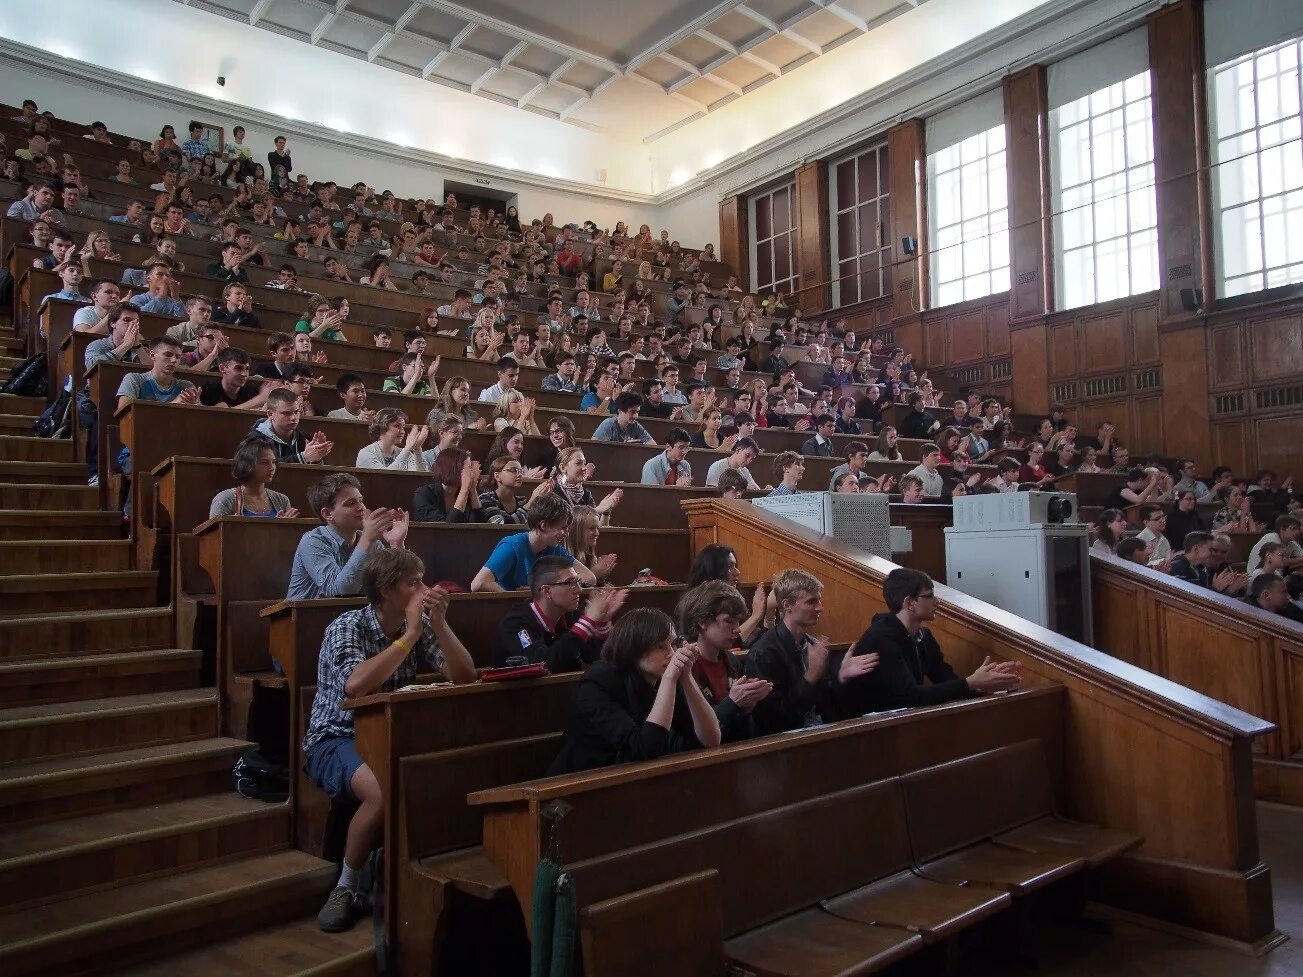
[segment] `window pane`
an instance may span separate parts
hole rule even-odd
[[[771,199],[767,194],[756,198],[756,223],[755,234],[757,242],[772,237],[771,204]]]
[[[858,262],[854,260],[841,262],[838,269],[841,291],[841,304],[849,304],[859,301],[858,284],[857,280]]]
[[[855,191],[855,160],[851,159],[836,165],[836,175],[835,182],[837,197],[835,204],[837,208],[844,209],[853,202]]]
[[[789,192],[786,187],[773,192],[773,230],[775,235],[785,232],[791,227],[789,201]]]
[[[837,254],[840,259],[849,256],[853,256],[858,253],[858,245],[856,229],[856,211],[852,210],[848,212],[837,214]]]
[[[878,160],[876,151],[869,151],[859,157],[858,190],[858,201],[862,202],[878,197]]]
[[[859,226],[859,251],[862,253],[877,249],[879,245],[879,216],[877,202],[863,205],[858,208]]]
[[[880,279],[878,256],[874,254],[864,256],[859,263],[861,272],[859,280],[861,301],[879,297],[883,294]]]
[[[757,264],[756,277],[758,287],[764,288],[773,282],[773,247],[771,241],[763,241],[758,243],[757,250]]]
[[[792,239],[792,235],[786,235],[774,240],[774,248],[775,270],[774,276],[776,282],[789,278],[792,273],[792,265],[790,249]]]

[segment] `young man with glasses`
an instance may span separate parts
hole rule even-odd
[[[500,622],[492,642],[492,665],[498,668],[543,662],[551,672],[574,671],[597,660],[603,643],[610,631],[610,622],[626,601],[627,591],[603,586],[592,591],[582,613],[579,612],[581,581],[574,566],[561,557],[545,556],[536,561],[529,575],[530,599],[516,604]]]

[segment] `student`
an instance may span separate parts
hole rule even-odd
[[[383,838],[383,795],[372,769],[362,761],[354,743],[353,714],[342,706],[346,699],[399,689],[414,682],[419,660],[457,685],[472,682],[479,677],[469,653],[447,623],[448,594],[438,588],[427,588],[422,581],[425,565],[411,552],[395,548],[370,555],[360,563],[357,575],[358,591],[366,596],[367,607],[345,612],[326,629],[318,659],[317,689],[302,747],[305,771],[333,800],[354,802],[358,805],[349,822],[340,878],[318,915],[319,927],[329,933],[347,929],[368,910],[358,893],[364,860]]]
[[[706,485],[711,486],[718,485],[721,474],[727,469],[734,470],[746,479],[746,488],[752,490],[760,490],[751,474],[748,467],[760,453],[756,442],[749,437],[739,437],[728,457],[714,462],[707,471]]]
[[[130,299],[130,303],[136,306],[141,312],[169,316],[177,320],[187,318],[187,312],[184,305],[168,290],[175,290],[178,286],[167,263],[159,260],[148,263],[145,269],[145,284],[147,291]]]
[[[299,396],[291,389],[278,388],[270,392],[265,405],[266,417],[253,426],[252,434],[262,438],[272,445],[276,452],[278,461],[309,464],[320,463],[333,449],[333,445],[320,430],[310,439],[298,429],[302,415]]]
[[[197,403],[199,391],[190,381],[176,378],[174,374],[181,358],[182,346],[176,340],[165,335],[154,338],[148,345],[152,366],[148,372],[130,373],[124,376],[117,391],[117,410],[121,411],[131,401],[141,400],[192,405]],[[130,450],[123,446],[118,455],[118,464],[124,475],[131,476],[133,472]],[[131,512],[130,490],[123,508],[125,513]]]
[[[599,502],[595,501],[593,494],[586,484],[594,475],[594,467],[588,464],[582,450],[578,448],[566,448],[558,452],[555,469],[556,475],[554,494],[573,506],[584,505],[594,507],[601,516],[607,517],[623,497],[623,490],[617,487]]]
[[[644,464],[641,475],[641,483],[649,485],[668,485],[691,486],[693,478],[691,466],[686,460],[691,441],[687,432],[680,428],[673,428],[667,434],[665,451],[651,458]]]
[[[265,380],[258,384],[248,383],[251,359],[243,349],[228,347],[215,358],[220,379],[201,384],[198,401],[201,405],[262,411],[274,387],[274,381]]]
[[[804,460],[801,454],[793,451],[785,451],[778,454],[774,462],[774,475],[778,483],[769,493],[770,497],[798,494],[799,489],[799,483],[805,472]]]
[[[503,356],[497,361],[497,370],[498,382],[484,389],[477,398],[479,402],[495,403],[499,402],[507,392],[516,389],[520,376],[520,366],[513,357]]]
[[[1095,525],[1095,532],[1096,538],[1091,545],[1091,552],[1103,555],[1115,555],[1127,529],[1127,523],[1124,511],[1114,508],[1103,510]]]
[[[800,453],[804,455],[818,457],[835,457],[836,447],[832,440],[833,435],[837,429],[837,419],[831,414],[821,414],[814,419],[815,435],[805,441],[802,445]]]
[[[252,305],[245,284],[233,282],[225,286],[223,293],[224,303],[213,311],[212,320],[220,324],[240,326],[251,328],[260,328],[260,321],[257,316],[245,308],[246,304]]]
[[[564,560],[567,566],[575,564],[574,557],[562,546],[571,520],[571,507],[561,498],[553,494],[542,497],[528,509],[527,518],[528,531],[503,538],[498,543],[472,582],[471,592],[495,592],[520,589],[528,585],[529,575],[536,560],[544,556],[557,556]],[[586,568],[576,565],[576,572],[585,586],[593,586],[597,581]]]
[[[139,343],[140,313],[131,304],[122,304],[113,309],[106,319],[108,335],[91,341],[84,351],[84,366],[87,371],[97,363],[103,361],[132,362]],[[88,382],[78,390],[76,397],[79,424],[86,433],[86,458],[88,474],[88,485],[98,486],[98,412],[89,395]]]
[[[288,497],[269,488],[276,474],[276,454],[266,442],[256,439],[248,439],[237,448],[232,461],[231,474],[237,486],[219,492],[211,501],[209,517],[232,516],[297,518],[299,513]]]
[[[843,697],[851,715],[902,708],[936,705],[1015,687],[1021,677],[1018,661],[993,662],[989,657],[968,678],[960,678],[945,660],[931,631],[923,625],[936,616],[936,599],[932,580],[922,571],[899,568],[888,574],[882,588],[888,611],[874,615],[868,628],[847,654],[848,659],[871,657],[877,660],[877,668],[847,682]]]
[[[745,492],[749,490],[748,479],[737,470],[729,468],[720,473],[719,481],[716,487],[721,499],[743,499]]]
[[[1116,551],[1116,555],[1120,559],[1146,566],[1150,566],[1150,558],[1152,551],[1151,545],[1138,536],[1123,539]]]
[[[559,754],[548,769],[549,776],[598,768],[625,762],[647,760],[699,747],[714,748],[722,741],[717,717],[690,673],[696,655],[686,647],[674,647],[677,637],[672,619],[661,610],[639,607],[619,619],[602,649],[602,659],[586,671],[575,694]]]
[[[555,372],[544,378],[541,382],[541,388],[546,391],[574,394],[579,394],[579,386],[576,379],[577,363],[574,355],[569,353],[560,353],[555,360]]]
[[[1258,567],[1261,560],[1261,551],[1264,546],[1274,543],[1284,546],[1283,565],[1282,569],[1287,572],[1303,567],[1303,547],[1298,540],[1303,533],[1303,521],[1294,515],[1284,514],[1276,518],[1273,532],[1265,534],[1255,545],[1248,556],[1246,570],[1251,576]]]
[[[297,545],[287,591],[287,599],[298,600],[352,596],[362,592],[362,568],[367,555],[387,547],[401,548],[405,546],[409,520],[405,511],[386,508],[366,509],[358,478],[346,472],[336,472],[322,478],[308,490],[308,503],[312,510],[325,524],[308,531]]]
[[[502,455],[494,460],[489,467],[489,489],[480,493],[479,499],[484,521],[495,525],[525,525],[527,521],[527,509],[542,497],[551,494],[553,486],[552,479],[544,479],[536,486],[528,500],[517,492],[524,483],[525,471],[523,465],[516,459],[508,455]]]
[[[537,559],[528,577],[531,599],[518,603],[500,620],[492,640],[491,661],[493,667],[506,667],[542,662],[552,673],[577,670],[598,660],[603,643],[611,632],[611,621],[625,603],[627,591],[603,586],[591,592],[583,611],[579,613],[581,581],[574,566],[561,557],[545,556]]]
[[[1245,603],[1269,613],[1290,616],[1287,612],[1290,602],[1289,593],[1285,580],[1274,573],[1260,573],[1252,582],[1244,599]]]
[[[627,443],[654,444],[654,437],[637,421],[644,401],[641,395],[631,391],[618,394],[614,403],[615,415],[607,418],[598,424],[592,436],[592,440],[616,443]]]
[[[1172,555],[1172,547],[1165,535],[1167,515],[1161,506],[1146,505],[1141,507],[1140,514],[1143,527],[1137,537],[1150,549],[1149,565],[1157,567],[1169,561]]]
[[[422,425],[415,425],[408,429],[406,415],[396,408],[385,408],[378,411],[369,426],[368,433],[376,440],[360,449],[357,455],[355,465],[360,468],[374,468],[416,472],[429,471],[422,447],[428,439],[428,428]]]
[[[276,380],[290,380],[295,360],[295,340],[291,335],[281,332],[274,332],[267,337],[266,344],[272,360],[256,365],[253,371],[254,375]]]
[[[918,479],[922,484],[925,497],[940,498],[943,492],[944,480],[938,470],[941,455],[940,450],[935,444],[924,444],[921,453],[921,461],[919,465],[909,471],[905,477],[913,477]]]
[[[900,436],[909,439],[922,439],[932,437],[940,427],[939,423],[930,412],[925,409],[923,395],[916,391],[908,395],[907,401],[910,410],[901,421],[899,430]]]
[[[752,712],[772,691],[772,683],[765,679],[744,675],[741,663],[730,649],[738,646],[741,623],[746,617],[747,607],[740,593],[731,585],[721,580],[709,580],[691,588],[680,600],[675,611],[681,634],[690,642],[696,657],[692,667],[692,677],[715,712],[723,742],[736,742],[756,735]]]
[[[898,446],[898,435],[896,429],[891,426],[886,426],[881,429],[875,450],[870,453],[867,460],[872,461],[904,461]]]
[[[413,515],[418,522],[476,523],[486,521],[477,489],[480,478],[480,464],[472,458],[468,452],[459,448],[449,448],[440,452],[433,465],[433,480],[417,489],[413,498]]]
[[[836,491],[836,486],[843,476],[850,474],[854,476],[857,487],[862,477],[866,477],[865,470],[869,456],[867,445],[858,441],[851,441],[846,448],[846,462],[835,467],[830,474],[829,491]]]
[[[906,474],[900,478],[898,485],[902,498],[902,503],[915,504],[922,503],[926,497],[924,483],[918,475],[912,474]]]
[[[326,417],[333,419],[361,420],[369,424],[373,421],[376,411],[365,408],[367,393],[365,382],[361,376],[351,372],[342,374],[336,384],[343,405],[329,412]]]
[[[812,633],[822,614],[822,582],[804,570],[790,569],[779,574],[773,582],[773,594],[779,620],[752,645],[745,664],[745,675],[767,680],[772,683],[772,692],[755,708],[755,721],[758,733],[767,734],[814,726],[840,719],[846,715],[839,703],[843,684],[867,673],[877,666],[877,655],[843,656],[839,663],[832,662],[827,640]]]
[[[80,291],[80,287],[83,277],[83,270],[80,264],[70,260],[65,262],[54,269],[62,284],[62,288],[58,291],[45,295],[38,305],[38,311],[47,302],[52,299],[66,300],[88,305],[91,303],[91,299]],[[44,337],[44,323],[40,321],[39,326]]]

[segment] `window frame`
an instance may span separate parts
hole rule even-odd
[[[776,287],[789,296],[801,286],[798,262],[797,233],[796,181],[792,178],[747,195],[750,263],[750,292],[758,295],[763,292],[772,294]],[[788,228],[775,234],[776,224],[773,219],[773,198],[784,191],[788,192],[786,198],[789,211]],[[769,236],[760,237],[757,216],[762,200],[767,200],[770,213]],[[790,263],[788,277],[777,278],[778,262],[778,248],[776,241],[784,241]],[[769,244],[769,281],[761,285],[760,270],[760,253],[765,243]]]
[[[827,171],[829,221],[829,272],[832,306],[836,307],[874,301],[891,295],[893,251],[890,224],[891,189],[887,140],[880,139],[850,151],[830,161]],[[857,250],[855,254],[845,257],[841,255],[840,218],[843,214],[852,214],[855,222],[854,237],[856,244],[861,240],[860,217],[861,209],[872,204],[877,212],[878,247],[865,251]],[[876,167],[876,196],[861,199],[858,194],[860,160],[872,153]],[[857,190],[854,201],[845,204],[840,199],[838,167],[852,162],[856,165],[851,183]],[[860,287],[863,276],[874,271],[865,272],[860,263],[867,255],[877,255],[877,294],[865,295]],[[844,294],[841,266],[844,261],[856,262],[853,299]]]

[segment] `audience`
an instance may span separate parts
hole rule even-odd
[[[275,452],[264,440],[249,438],[237,448],[232,460],[231,475],[237,486],[220,491],[211,501],[209,518],[225,516],[298,518],[299,513],[288,497],[269,488],[275,476],[277,467]]]
[[[697,653],[688,645],[676,646],[677,637],[673,621],[666,613],[652,608],[634,608],[618,620],[602,648],[601,659],[587,669],[579,683],[564,730],[561,748],[548,770],[549,776],[586,770],[625,762],[646,760],[701,747],[713,748],[722,742],[719,721],[691,674]]]
[[[805,464],[802,455],[792,451],[783,451],[776,456],[773,467],[774,475],[778,483],[769,493],[770,497],[796,494],[799,489],[799,484],[805,472]]]
[[[592,507],[585,505],[572,507],[572,516],[566,542],[567,548],[576,561],[591,572],[599,586],[607,583],[616,566],[617,556],[613,553],[600,557],[596,551],[596,544],[600,537],[601,515]]]
[[[361,593],[363,564],[369,554],[388,547],[404,548],[408,529],[408,516],[404,511],[385,508],[369,509],[365,506],[360,483],[352,474],[341,472],[325,476],[308,491],[308,503],[313,513],[323,519],[324,525],[309,530],[299,542],[293,560],[286,598],[292,601],[356,595]]]
[[[745,488],[751,490],[760,490],[750,472],[748,466],[759,455],[759,449],[755,441],[748,437],[740,437],[734,445],[732,450],[728,456],[713,463],[707,471],[706,485],[711,486],[718,485],[722,474],[726,471],[732,471],[744,479],[746,483]]]
[[[414,492],[412,511],[417,522],[475,523],[487,521],[478,492],[481,471],[480,464],[473,459],[468,451],[453,447],[440,452],[433,465],[433,480]]]
[[[428,438],[428,428],[422,425],[407,427],[406,415],[399,409],[385,408],[377,411],[367,430],[375,441],[359,450],[355,464],[358,468],[374,468],[416,472],[429,471],[423,448]]]
[[[741,622],[747,612],[746,602],[735,588],[722,580],[709,580],[692,587],[680,600],[675,611],[681,633],[696,657],[692,667],[692,676],[706,700],[714,709],[720,728],[723,743],[743,740],[756,735],[752,714],[757,705],[773,691],[769,680],[745,675],[740,662],[731,650],[738,645]]]
[[[384,795],[373,771],[362,759],[354,743],[353,713],[342,706],[347,699],[400,689],[415,681],[418,660],[456,684],[472,683],[479,676],[469,653],[447,623],[448,593],[423,584],[424,567],[420,559],[405,549],[391,549],[367,555],[352,569],[357,592],[366,595],[366,607],[345,612],[327,628],[318,657],[317,686],[303,743],[304,771],[332,800],[356,804],[348,825],[340,877],[317,918],[323,932],[348,930],[369,908],[359,892],[364,861],[383,839]]]
[[[576,572],[585,586],[595,586],[596,580],[586,567],[577,564],[572,554],[562,546],[566,539],[572,515],[571,505],[553,493],[540,498],[529,507],[526,522],[528,531],[501,539],[471,583],[471,592],[493,592],[520,589],[528,585],[530,572],[536,560],[545,556],[555,556],[564,560],[567,566],[575,566]]]
[[[529,586],[532,598],[515,605],[499,622],[492,643],[492,667],[513,667],[542,662],[552,673],[577,670],[598,660],[603,642],[611,632],[611,622],[626,601],[627,591],[604,587],[591,591],[583,611],[579,613],[581,581],[573,566],[559,556],[543,556],[535,562],[529,574]]]
[[[276,388],[269,393],[265,405],[266,417],[254,425],[251,434],[269,442],[276,452],[278,461],[309,464],[320,463],[333,449],[333,445],[321,431],[316,432],[310,439],[298,429],[303,410],[297,393],[285,388]]]
[[[1303,520],[1293,515],[1281,515],[1276,518],[1273,531],[1261,537],[1250,552],[1245,569],[1251,576],[1259,565],[1263,548],[1270,544],[1279,544],[1283,546],[1282,569],[1292,571],[1303,567],[1303,546],[1299,541],[1303,531]]]
[[[641,483],[647,485],[691,486],[693,482],[692,469],[686,458],[691,445],[691,439],[683,428],[672,428],[666,436],[666,446],[665,451],[652,457],[644,464],[641,475]]]

